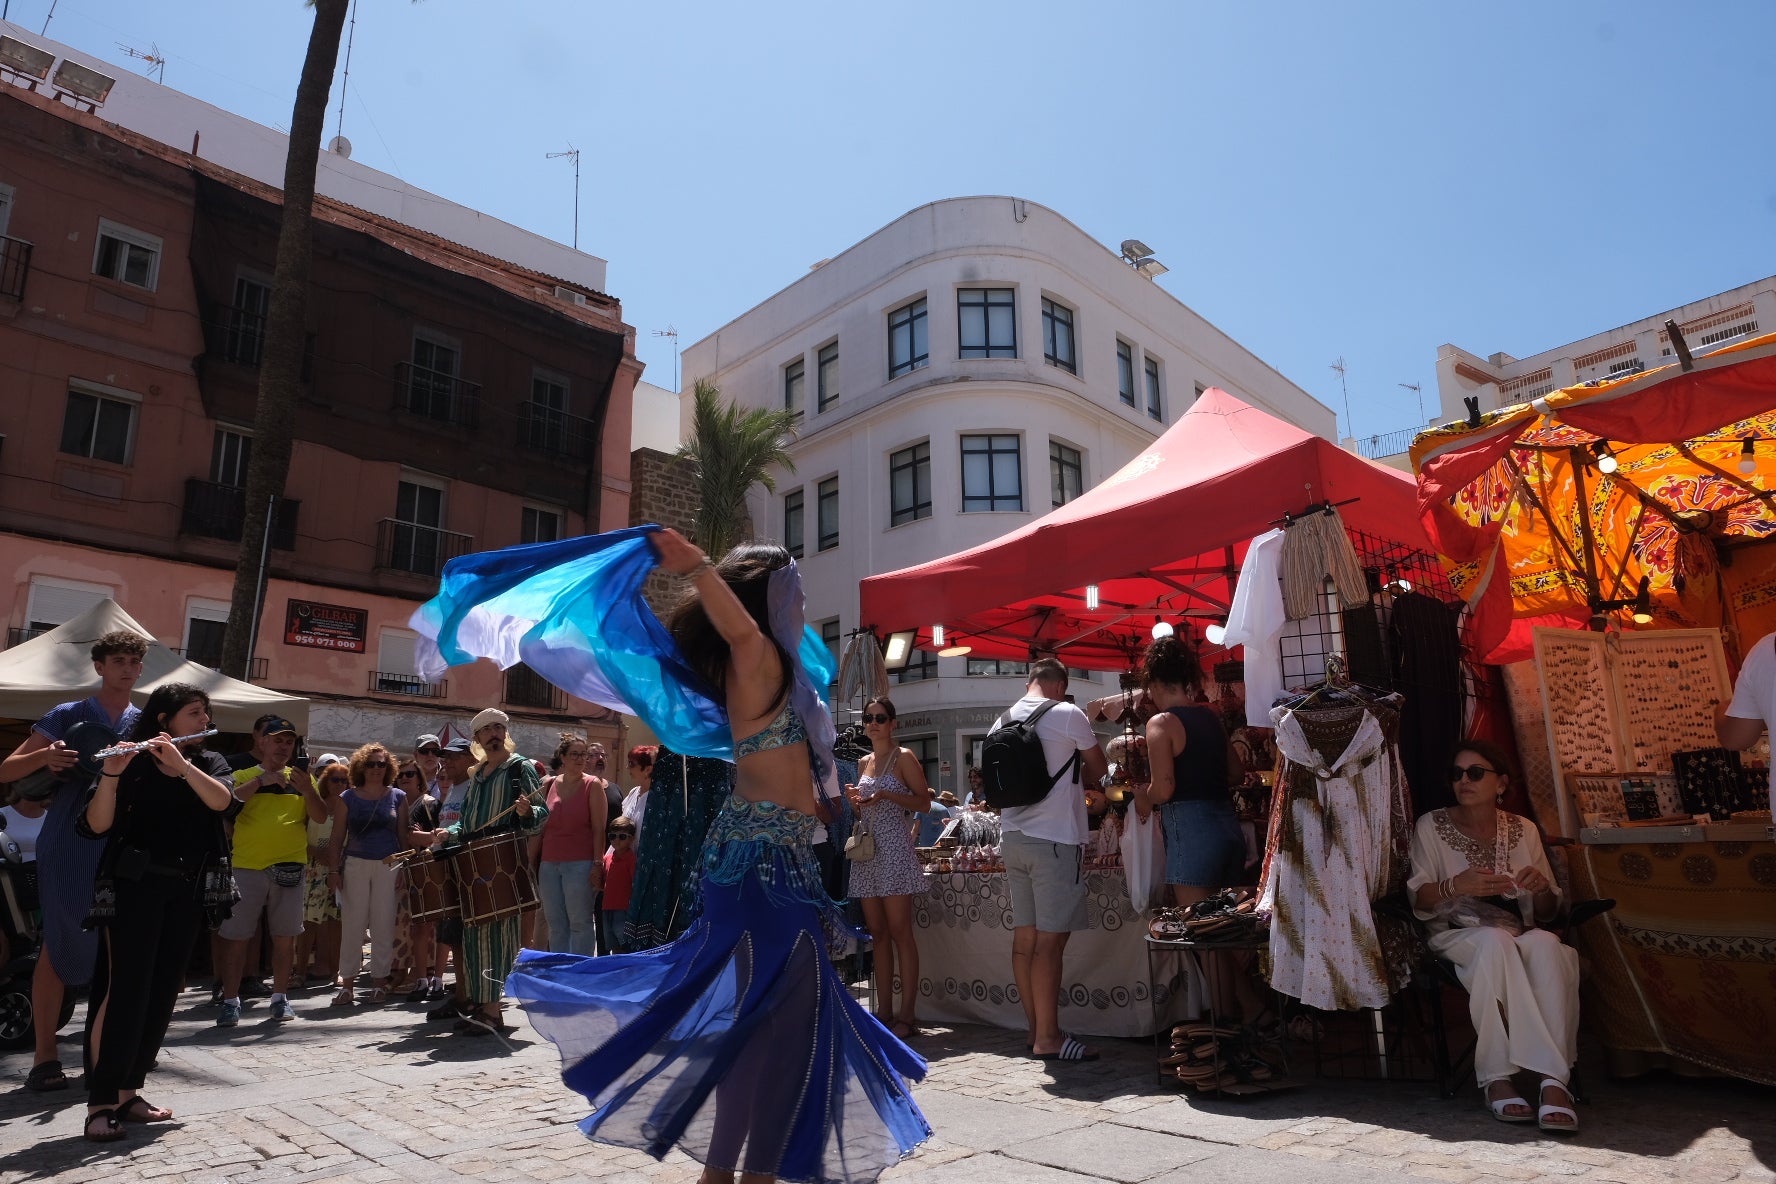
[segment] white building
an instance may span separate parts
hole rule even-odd
[[[1066,219],[1035,203],[1008,197],[969,197],[936,202],[911,211],[683,351],[684,389],[708,378],[729,398],[748,406],[788,406],[803,413],[792,473],[777,473],[774,495],[756,489],[750,507],[759,535],[780,539],[800,556],[810,614],[836,651],[858,621],[859,580],[939,557],[1009,532],[1114,473],[1187,409],[1202,390],[1213,385],[1332,440],[1336,415]],[[917,654],[894,688],[902,742],[922,753],[934,783],[954,789],[992,717],[1023,690],[1022,664]],[[1117,683],[1101,675],[1074,688],[1079,699],[1110,693]]]
[[[1467,418],[1466,398],[1477,398],[1480,412],[1522,403],[1564,387],[1666,365],[1676,360],[1665,326],[1667,320],[1676,321],[1684,342],[1694,356],[1776,328],[1776,277],[1770,277],[1521,359],[1499,351],[1484,359],[1449,343],[1438,349],[1437,376],[1442,422]]]

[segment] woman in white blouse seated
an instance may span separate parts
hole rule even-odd
[[[1419,819],[1412,843],[1408,890],[1416,915],[1428,925],[1430,949],[1452,963],[1468,994],[1476,1036],[1475,1073],[1493,1116],[1503,1122],[1536,1122],[1543,1130],[1571,1134],[1579,1127],[1567,1083],[1576,1052],[1579,971],[1577,953],[1537,925],[1555,916],[1560,896],[1534,822],[1498,808],[1509,781],[1509,766],[1502,751],[1486,741],[1465,741],[1455,755],[1451,776],[1457,805],[1431,811]],[[1538,1075],[1538,1109],[1533,1112],[1512,1081],[1521,1070]]]

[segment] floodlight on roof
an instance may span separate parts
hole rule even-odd
[[[1135,266],[1135,270],[1147,278],[1152,279],[1169,271],[1167,267],[1156,259],[1150,257],[1140,261]]]
[[[55,54],[9,36],[0,36],[0,69],[30,80],[30,89],[35,89],[36,82],[48,80],[49,71],[55,60]]]
[[[1153,251],[1138,239],[1126,239],[1120,245],[1121,255],[1132,264],[1141,259],[1152,256]]]
[[[58,92],[58,97],[69,96],[88,104],[93,108],[103,104],[116,82],[115,78],[64,58],[52,82]]]

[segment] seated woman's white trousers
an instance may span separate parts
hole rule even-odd
[[[1470,1013],[1477,1036],[1475,1063],[1477,1081],[1483,1086],[1523,1069],[1565,1082],[1576,1057],[1579,969],[1577,953],[1546,930],[1530,930],[1518,936],[1499,928],[1452,929],[1430,937],[1427,944],[1437,954],[1449,960],[1470,997]]]

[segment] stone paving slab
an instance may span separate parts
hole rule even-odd
[[[1739,1083],[1655,1078],[1625,1083],[1593,1081],[1580,1135],[1566,1140],[1491,1121],[1473,1091],[1446,1102],[1426,1083],[1306,1081],[1294,1092],[1218,1102],[1156,1085],[1148,1043],[1104,1040],[1100,1063],[1063,1066],[1029,1059],[1019,1033],[963,1027],[934,1030],[916,1042],[932,1069],[915,1092],[937,1132],[918,1154],[887,1172],[885,1184],[1203,1184],[1444,1181],[1454,1184],[1671,1184],[1682,1181],[1776,1184],[1776,1093]],[[330,1008],[325,992],[297,997],[298,1021],[270,1026],[252,1006],[239,1029],[219,1030],[200,993],[184,996],[146,1095],[180,1114],[175,1124],[133,1128],[122,1144],[89,1144],[80,1137],[84,1098],[77,1090],[40,1096],[21,1089],[29,1055],[0,1055],[0,1182],[231,1184],[436,1182],[695,1181],[698,1166],[677,1151],[657,1162],[644,1154],[590,1143],[575,1127],[586,1106],[560,1084],[555,1050],[523,1025],[506,1042],[450,1036],[447,1025],[427,1025],[419,1007]],[[78,1039],[69,1034],[61,1045],[64,1064],[78,1065]]]

